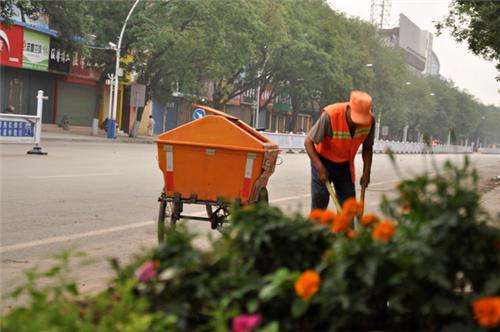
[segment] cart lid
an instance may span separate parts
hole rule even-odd
[[[185,145],[229,149],[233,150],[261,152],[272,149],[278,149],[277,145],[237,118],[209,107],[198,105],[192,105],[197,108],[201,108],[214,115],[208,115],[200,119],[189,122],[160,135],[157,140],[157,143],[161,143]]]

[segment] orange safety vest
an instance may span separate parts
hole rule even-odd
[[[349,162],[352,182],[355,182],[355,174],[354,159],[358,150],[360,145],[364,142],[370,132],[373,121],[373,117],[370,124],[366,126],[357,126],[353,137],[351,137],[346,116],[347,107],[349,103],[345,102],[346,103],[338,103],[326,106],[324,110],[330,117],[332,132],[332,137],[325,137],[321,143],[316,145],[317,152],[323,157],[335,163]]]

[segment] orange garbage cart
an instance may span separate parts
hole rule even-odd
[[[162,134],[157,138],[158,162],[163,175],[164,187],[159,199],[160,205],[158,221],[158,240],[163,241],[165,229],[165,220],[169,221],[172,227],[180,218],[210,221],[212,229],[220,228],[229,215],[229,207],[233,204],[245,205],[261,201],[267,201],[267,184],[269,178],[274,171],[279,150],[278,145],[268,139],[239,119],[206,106],[192,105],[196,108],[202,109],[207,115]],[[201,204],[206,206],[207,217],[182,215],[184,204]]]

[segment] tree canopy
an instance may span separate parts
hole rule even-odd
[[[441,22],[437,23],[438,32],[444,29],[449,29],[453,37],[459,42],[466,41],[470,50],[477,55],[483,56],[486,60],[493,60],[500,61],[500,2],[495,0],[453,0],[450,6],[450,11],[446,18]],[[497,63],[497,67],[500,71],[500,63]]]
[[[210,88],[213,93],[213,106],[220,107],[234,97],[254,91],[259,84],[270,102],[273,98],[286,96],[291,102],[293,119],[301,112],[315,112],[327,104],[347,100],[351,89],[365,90],[373,96],[375,114],[382,117],[382,124],[388,126],[390,135],[400,139],[405,125],[409,125],[409,138],[416,139],[418,132],[445,140],[449,132],[453,132],[456,140],[486,139],[490,142],[500,142],[499,107],[481,105],[471,94],[457,88],[452,82],[436,77],[417,75],[409,70],[400,51],[386,46],[375,28],[366,22],[346,16],[332,9],[325,0],[303,0],[299,1],[279,0],[144,0],[139,4],[131,18],[124,36],[122,54],[133,55],[133,61],[125,65],[131,71],[135,71],[140,82],[146,84],[148,97],[164,102],[172,99],[172,92],[179,90],[185,95],[204,96]],[[51,26],[59,31],[63,43],[78,48],[97,63],[101,63],[104,72],[111,71],[115,53],[105,48],[110,41],[115,42],[128,11],[134,1],[67,1],[63,2],[16,0],[2,1],[1,15],[6,20],[11,14],[9,5],[21,5],[27,15],[49,14]],[[490,59],[498,59],[498,4],[493,1],[454,1],[448,18],[443,26],[457,28],[453,35],[468,41],[474,51]],[[470,15],[470,27],[463,31],[463,19],[462,15]]]

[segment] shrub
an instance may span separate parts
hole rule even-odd
[[[234,211],[232,225],[220,238],[212,241],[210,250],[202,252],[192,246],[193,237],[181,226],[167,234],[165,243],[128,266],[122,267],[115,262],[116,277],[107,290],[95,296],[83,297],[75,293],[73,285],[67,289],[72,296],[51,295],[58,287],[40,290],[32,285],[26,288],[33,299],[29,306],[15,309],[2,318],[2,329],[7,331],[55,329],[84,330],[147,330],[224,331],[231,328],[235,331],[291,331],[349,331],[382,330],[477,331],[500,326],[500,282],[498,278],[500,231],[489,226],[490,217],[480,209],[476,187],[477,177],[466,161],[462,168],[447,164],[443,172],[433,176],[424,175],[399,183],[397,197],[384,199],[382,207],[387,219],[372,215],[360,217],[360,226],[353,230],[353,219],[358,218],[359,204],[350,200],[341,215],[314,210],[309,220],[299,215],[289,216],[275,208],[258,205]],[[23,325],[30,316],[37,317],[27,325]]]

